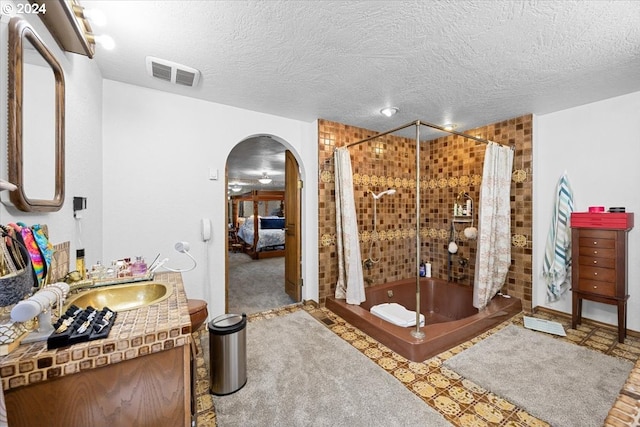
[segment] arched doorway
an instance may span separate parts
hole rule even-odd
[[[243,312],[249,314],[279,307],[301,301],[300,240],[300,181],[298,164],[292,152],[288,151],[284,143],[271,136],[252,136],[238,143],[230,153],[227,162],[226,174],[228,191],[227,204],[229,231],[227,249],[226,312]]]

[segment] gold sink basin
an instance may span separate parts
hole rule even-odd
[[[65,309],[73,304],[81,308],[85,308],[91,306],[99,310],[105,307],[118,312],[136,309],[160,302],[168,298],[173,293],[173,288],[169,285],[156,282],[139,282],[117,285],[112,285],[86,290],[70,297],[65,304]]]

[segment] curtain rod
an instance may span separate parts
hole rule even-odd
[[[421,122],[417,120],[412,122],[411,122],[395,128],[366,138],[359,141],[348,144],[344,147],[349,148],[360,144],[377,138],[403,129],[412,126],[421,124],[419,123]]]
[[[349,148],[389,134],[393,133],[411,126],[419,126],[421,125],[436,129],[441,131],[460,136],[480,142],[488,144],[493,143],[497,144],[495,141],[488,140],[484,138],[474,136],[453,130],[448,130],[441,126],[427,122],[416,120],[414,121],[395,128],[366,138],[359,141],[348,144],[344,147]],[[506,147],[510,147],[513,151],[514,146],[508,146],[503,144],[499,144]]]

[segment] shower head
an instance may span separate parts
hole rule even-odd
[[[392,195],[396,193],[396,190],[392,188],[377,194],[376,194],[371,191],[370,191],[374,199],[377,200],[381,198],[383,196],[389,194],[387,195]]]

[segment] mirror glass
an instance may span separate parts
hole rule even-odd
[[[8,175],[9,181],[17,185],[18,189],[10,193],[10,201],[18,209],[24,211],[42,212],[57,211],[62,207],[64,200],[64,79],[61,66],[27,22],[18,18],[12,18],[9,27],[9,119]]]
[[[23,150],[23,189],[30,199],[53,199],[55,194],[55,169],[54,165],[55,153],[55,77],[49,65],[29,40],[25,39],[23,43],[23,89],[22,114],[23,126],[22,130]]]

